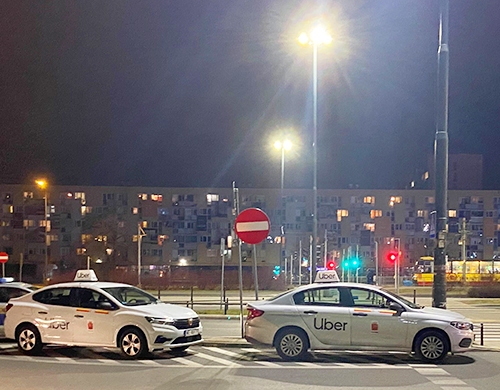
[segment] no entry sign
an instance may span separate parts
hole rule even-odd
[[[0,255],[0,263],[6,263],[8,260],[8,254],[4,252],[1,252]]]
[[[235,224],[235,231],[239,238],[244,242],[250,244],[257,244],[264,240],[268,236],[270,229],[270,221],[267,215],[262,210],[255,208],[250,208],[241,212],[236,219]]]

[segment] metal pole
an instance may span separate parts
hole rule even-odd
[[[284,200],[283,202],[284,196],[284,179],[285,159],[285,155],[284,142],[282,142],[281,147],[281,169],[280,192],[280,207],[281,213],[280,236],[281,234],[280,241],[280,273],[283,268],[283,264],[284,260],[285,241],[284,237],[285,231],[284,227],[285,219],[286,201],[285,203],[285,207],[283,206]],[[285,275],[285,284],[286,282],[286,273]]]
[[[324,267],[326,270],[327,266],[327,258],[328,248],[327,244],[328,240],[327,233],[327,229],[325,229],[324,244]]]
[[[91,258],[90,256],[87,256],[87,270],[91,269],[90,268]]]
[[[313,168],[313,238],[314,250],[311,263],[311,271],[313,278],[316,276],[316,267],[318,262],[316,256],[316,247],[318,239],[317,227],[318,223],[317,196],[317,118],[318,104],[317,100],[318,90],[318,50],[318,46],[316,42],[313,45],[313,161],[314,159]]]
[[[258,300],[258,274],[257,259],[256,246],[254,243],[253,248],[254,256],[254,275],[255,299]]]
[[[303,241],[299,240],[299,278],[298,282],[299,286],[301,286],[302,274],[302,242]]]
[[[464,217],[462,220],[462,234],[461,238],[462,244],[461,251],[463,264],[462,267],[462,283],[466,285],[466,243],[467,237],[466,224],[466,220]]]
[[[141,232],[140,223],[138,223],[138,271],[137,269],[138,277],[138,286],[141,287],[141,250],[142,236]]]
[[[484,344],[484,325],[482,322],[480,325],[480,345],[483,346]]]
[[[239,297],[240,315],[240,319],[241,337],[244,338],[244,332],[243,309],[243,291],[242,268],[242,253],[241,240],[238,238],[236,238],[238,242],[238,248],[239,260],[238,264],[239,280]],[[235,208],[235,218],[239,213],[239,190],[236,186],[235,182],[233,180],[233,197]]]
[[[379,262],[378,245],[378,241],[375,240],[375,250],[376,268],[376,274],[375,272],[376,283],[374,284],[379,285]]]
[[[47,216],[48,212],[48,191],[45,192],[44,202],[44,206],[45,218],[44,217],[45,225],[45,273],[44,282],[45,284],[48,278],[48,265],[49,261],[48,260],[48,220]]]
[[[286,257],[285,256],[284,263],[284,271],[285,281],[285,285],[287,284],[288,278],[288,262]]]
[[[436,124],[435,145],[435,179],[436,223],[437,223],[436,232],[437,244],[435,249],[434,262],[433,307],[446,308],[446,263],[445,250],[447,227],[448,164],[448,116],[449,62],[448,32],[449,16],[449,0],[440,0],[440,25],[439,38],[438,61],[437,118]]]
[[[400,264],[399,266],[400,260],[400,238],[395,238],[395,242],[397,242],[397,254],[395,264],[395,291],[398,295],[399,293],[399,270]]]
[[[221,258],[222,263],[221,266],[221,292],[220,309],[222,309],[222,307],[224,299],[224,281],[225,261],[225,239],[221,238],[220,248]]]
[[[5,263],[2,263],[2,277],[5,277]]]
[[[19,280],[21,283],[22,279],[23,264],[24,260],[24,254],[22,251],[20,254],[19,272]]]
[[[310,267],[309,278],[309,283],[311,284],[313,280],[313,238],[314,237],[310,236],[309,256],[309,263]]]

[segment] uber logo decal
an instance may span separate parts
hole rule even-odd
[[[374,333],[378,333],[379,327],[378,323],[376,322],[372,322],[371,325],[371,332]]]
[[[333,329],[337,331],[345,331],[346,329],[347,322],[332,322],[324,318],[320,319],[316,318],[314,318],[314,328],[318,330],[331,330]],[[317,320],[319,320],[319,325],[317,324]]]
[[[69,328],[69,322],[59,321],[55,321],[57,322],[51,322],[49,326],[49,328],[54,329],[68,330]]]
[[[93,330],[93,322],[92,321],[88,321],[88,328],[89,330]]]

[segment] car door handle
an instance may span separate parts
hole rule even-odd
[[[82,315],[74,315],[75,318],[84,318],[84,316]]]
[[[356,312],[352,314],[355,316],[367,316],[367,313],[361,312]]]
[[[304,311],[304,314],[308,314],[312,315],[314,314],[318,314],[318,312],[316,311],[310,310],[308,311]]]
[[[48,314],[48,312],[44,311],[39,311],[38,314]]]

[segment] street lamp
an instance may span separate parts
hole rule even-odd
[[[317,26],[308,34],[304,32],[299,35],[298,40],[301,45],[313,45],[313,158],[314,162],[313,169],[313,239],[314,249],[316,249],[318,239],[317,228],[318,221],[317,198],[317,115],[318,107],[317,103],[318,87],[318,45],[329,45],[332,41],[332,37],[323,26]],[[316,250],[314,250],[313,259],[311,263],[311,270],[313,278],[315,277],[318,260],[316,254]]]
[[[45,262],[43,275],[44,283],[45,283],[48,277],[48,245],[49,247],[48,238],[48,217],[47,219],[48,211],[48,197],[47,184],[48,186],[47,180],[39,179],[34,182],[39,186],[40,189],[45,190],[44,199],[44,213],[45,235]]]

